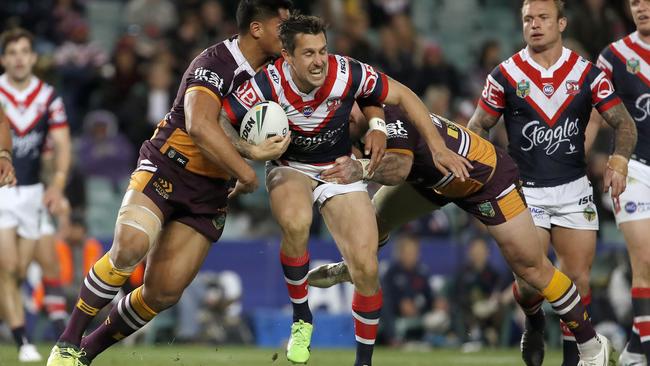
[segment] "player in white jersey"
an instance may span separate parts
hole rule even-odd
[[[623,233],[627,244],[632,271],[632,288],[631,292],[634,318],[634,323],[629,341],[619,360],[619,365],[628,366],[634,365],[645,366],[650,358],[650,250],[648,250],[647,239],[650,234],[650,144],[646,143],[650,140],[650,0],[629,0],[632,16],[637,28],[635,32],[609,45],[602,52],[598,60],[598,65],[611,79],[618,94],[623,101],[636,123],[640,142],[636,146],[631,157],[626,190],[614,202],[616,222]]]
[[[5,116],[1,108],[0,109],[0,188],[6,185],[10,186],[16,184],[15,174],[12,162],[12,147],[11,134],[8,121]]]
[[[575,53],[563,47],[561,35],[568,21],[563,15],[564,3],[560,0],[524,0],[522,10],[523,32],[527,47],[499,65],[488,77],[478,108],[469,123],[469,129],[484,135],[503,115],[509,139],[509,152],[519,166],[524,192],[541,241],[547,246],[551,241],[560,261],[560,267],[576,284],[585,303],[589,303],[589,280],[592,261],[594,257],[598,224],[591,185],[587,179],[584,152],[585,130],[592,108],[596,109],[615,130],[616,148],[608,164],[604,186],[611,187],[611,195],[616,197],[624,190],[628,160],[636,143],[636,130],[631,117],[615,93],[611,82],[601,70]],[[541,365],[544,352],[543,334],[544,314],[540,307],[542,297],[519,279],[513,288],[517,299],[527,313],[526,329],[522,338],[522,357],[527,365]],[[569,325],[562,323],[564,357],[562,366],[575,366],[579,361],[578,352],[584,339],[572,336]]]
[[[0,189],[0,280],[0,306],[4,313],[4,318],[11,329],[19,350],[19,361],[40,361],[40,355],[25,337],[23,301],[19,288],[29,263],[33,260],[35,248],[40,235],[40,221],[42,211],[56,209],[61,201],[70,162],[70,136],[62,99],[56,95],[53,87],[35,77],[31,71],[38,57],[33,49],[31,34],[21,29],[13,29],[4,33],[0,44],[2,48],[1,61],[6,73],[0,75],[0,104],[11,126],[13,145],[13,163],[16,170],[17,186]],[[40,182],[41,153],[48,135],[53,139],[55,153],[55,171],[51,183],[46,187]]]
[[[324,23],[317,17],[294,15],[281,24],[280,37],[283,43],[282,58],[264,68],[224,101],[222,126],[230,132],[232,141],[240,148],[244,142],[226,120],[237,124],[258,101],[272,100],[282,105],[288,116],[292,139],[288,149],[278,160],[269,163],[266,180],[273,214],[282,228],[281,261],[294,312],[294,321],[287,349],[287,358],[293,363],[306,363],[310,355],[309,348],[312,330],[312,315],[308,306],[307,275],[309,264],[307,245],[312,217],[312,205],[317,202],[327,225],[349,267],[355,290],[352,306],[357,344],[356,366],[371,365],[382,300],[377,271],[377,227],[372,206],[364,183],[340,184],[328,183],[319,178],[320,173],[334,164],[335,159],[341,156],[350,156],[349,118],[351,109],[355,100],[362,105],[397,104],[406,112],[420,131],[437,167],[447,175],[447,169],[463,179],[468,176],[467,169],[471,167],[465,159],[446,148],[444,141],[431,124],[427,109],[417,97],[407,88],[367,65],[343,56],[328,54]]]

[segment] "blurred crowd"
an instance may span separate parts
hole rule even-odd
[[[110,239],[121,196],[136,162],[137,150],[170,108],[184,69],[202,49],[236,33],[234,14],[237,0],[8,0],[0,8],[0,23],[4,27],[23,26],[36,34],[36,49],[40,56],[35,73],[55,86],[65,103],[74,140],[74,167],[67,194],[75,212],[82,212],[90,235]],[[522,47],[520,0],[293,0],[300,12],[322,15],[331,24],[328,33],[330,52],[345,54],[374,65],[414,90],[432,111],[465,125],[472,115],[486,76],[499,63]],[[425,268],[418,263],[418,241],[409,235],[395,245],[397,254],[383,278],[385,291],[394,302],[385,307],[387,328],[383,334],[387,343],[400,344],[412,339],[445,345],[451,339],[467,344],[508,344],[510,319],[501,306],[509,302],[508,275],[489,267],[484,249],[491,244],[480,224],[452,206],[405,226],[404,230],[412,235],[446,237],[467,247],[467,260],[456,276],[436,285]],[[592,61],[607,44],[633,31],[626,0],[582,0],[568,2],[569,24],[564,36],[568,46]],[[272,221],[264,189],[232,202],[224,238],[252,238],[278,234],[278,226]],[[629,322],[629,314],[606,302],[609,282],[630,280],[625,258],[617,252],[599,257],[595,266],[594,306],[602,308],[594,317]],[[599,198],[603,163],[611,140],[607,128],[602,130],[590,156],[589,172]],[[621,242],[605,199],[596,199],[601,219],[601,240]],[[221,291],[214,277],[202,279],[196,293],[206,293],[205,289]],[[322,221],[314,220],[313,235],[328,236]],[[503,126],[490,136],[496,144],[505,145]],[[206,300],[212,306],[221,306],[217,300]],[[449,308],[461,309],[452,317]],[[420,316],[427,321],[409,321]],[[471,332],[454,331],[454,327]],[[258,176],[263,177],[261,164]]]

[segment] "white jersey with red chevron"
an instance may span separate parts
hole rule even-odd
[[[18,184],[23,185],[37,184],[40,180],[41,154],[46,142],[47,135],[50,129],[67,126],[67,118],[62,100],[56,93],[52,86],[35,77],[31,78],[28,86],[23,90],[18,90],[11,85],[6,74],[2,74],[0,78],[0,105],[10,122],[13,146],[13,162],[15,167]]]
[[[608,76],[588,61],[569,49],[563,48],[560,58],[548,68],[544,68],[533,60],[526,48],[522,50],[497,66],[487,78],[479,105],[490,114],[497,116],[503,115],[509,139],[509,153],[517,162],[524,185],[534,187],[545,187],[561,185],[578,179],[586,174],[584,143],[584,133],[593,106],[601,113],[620,103]]]
[[[281,58],[270,64],[238,88],[237,91],[224,100],[223,108],[237,129],[240,122],[248,110],[261,101],[272,100],[281,105],[287,115],[292,133],[292,140],[287,152],[280,158],[280,163],[286,164],[326,165],[333,163],[336,158],[351,154],[351,143],[349,135],[349,116],[354,102],[381,105],[388,92],[388,84],[387,77],[370,66],[349,58],[337,55],[329,55],[327,74],[323,85],[307,93],[301,92],[293,81],[289,64]]]
[[[609,45],[603,50],[598,59],[598,66],[611,78],[617,93],[623,101],[627,109],[635,121],[638,134],[638,142],[631,158],[650,166],[650,145],[642,142],[650,140],[650,45],[642,41],[639,37],[638,32],[635,32]]]

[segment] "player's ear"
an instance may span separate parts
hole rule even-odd
[[[282,48],[281,52],[281,56],[290,63],[291,63],[290,57],[291,57],[290,53],[284,48]]]
[[[249,24],[249,32],[254,39],[258,39],[262,37],[264,31],[261,23],[262,22],[254,21]]]
[[[567,25],[567,18],[565,17],[563,17],[559,19],[559,28],[560,32],[563,32],[565,29]]]

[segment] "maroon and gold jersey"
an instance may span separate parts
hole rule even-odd
[[[451,174],[443,175],[435,166],[428,146],[415,127],[398,107],[385,107],[388,136],[387,141],[387,152],[399,153],[413,156],[412,168],[406,180],[413,188],[429,201],[441,207],[452,202],[487,225],[500,225],[526,210],[525,198],[519,184],[518,169],[513,160],[506,152],[462,126],[431,113],[431,120],[449,149],[468,159],[474,168],[469,171],[471,177],[462,182]]]
[[[184,107],[184,98],[186,93],[195,90],[203,91],[219,102],[235,90],[240,85],[256,73],[239,49],[239,39],[235,36],[206,49],[194,59],[184,74],[171,110],[159,124],[152,138],[144,144],[149,144],[189,171],[204,176],[228,179],[229,175],[221,168],[209,161],[200,151],[186,131]]]
[[[410,123],[399,107],[386,106],[385,111],[388,132],[387,145],[387,152],[396,152],[414,156],[412,169],[407,181],[421,186],[425,186],[448,198],[455,198],[464,197],[476,192],[491,178],[494,173],[497,161],[497,157],[494,145],[466,128],[437,115],[431,114],[431,120],[449,149],[468,159],[474,167],[470,172],[470,176],[464,183],[454,177],[451,173],[445,176],[436,168],[433,162],[431,153],[425,141],[420,135],[414,125]]]

